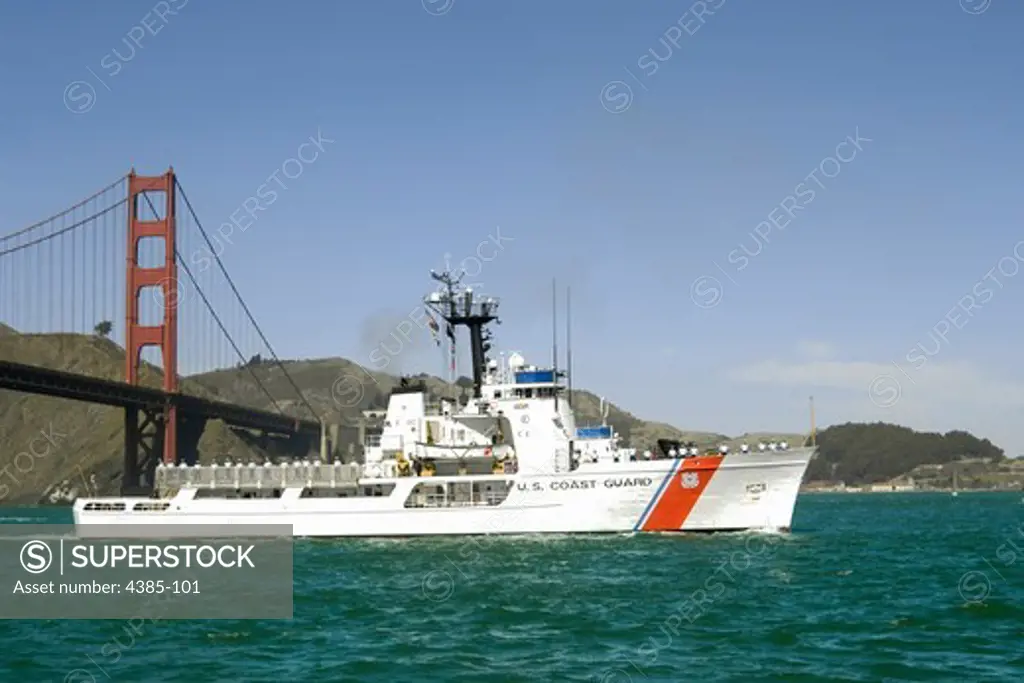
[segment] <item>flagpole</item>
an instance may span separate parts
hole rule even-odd
[[[437,342],[437,346],[440,352],[440,356],[442,364],[441,373],[438,375],[443,379],[447,371],[448,359],[448,350],[446,346],[442,344],[442,340],[438,336]]]
[[[456,380],[456,345],[454,339],[449,338],[450,357],[449,378],[449,383],[454,383]]]

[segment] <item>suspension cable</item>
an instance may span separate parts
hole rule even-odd
[[[9,234],[0,236],[0,241],[7,240],[30,231],[39,227],[56,219],[66,215],[81,207],[100,196],[124,181],[127,176],[122,176],[112,183],[78,203],[70,207],[47,218],[37,222],[27,227]]]
[[[176,244],[174,250],[175,257],[183,268],[201,298],[243,364],[245,360],[244,356],[227,330],[201,288],[192,274],[188,266],[181,257]],[[265,394],[280,414],[285,414],[280,406],[255,374],[251,367],[246,366],[259,387]],[[142,193],[154,215],[159,215],[154,206],[148,194]],[[177,283],[171,283],[175,288],[177,293]],[[180,302],[176,300],[173,305],[178,306]],[[165,300],[163,305],[167,306],[169,302]]]
[[[82,220],[76,222],[58,231],[55,231],[29,242],[0,251],[0,256],[10,254],[38,244],[71,231],[98,217],[108,213],[127,203],[127,199],[124,199],[119,202]],[[26,229],[0,239],[6,239],[25,232],[29,229]],[[38,227],[39,224],[32,227]]]
[[[281,361],[248,308],[227,272],[199,219],[190,203],[184,190],[175,177],[175,183],[192,217],[200,231],[220,269],[253,326],[273,357],[276,364],[282,371],[287,380],[291,384],[299,398],[313,416],[320,422],[320,416],[307,400]]]

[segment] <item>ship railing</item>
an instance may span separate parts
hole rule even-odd
[[[500,504],[509,497],[507,491],[502,492],[496,491],[487,491],[482,496],[482,500],[483,504],[492,506]]]
[[[389,478],[395,477],[397,468],[395,461],[390,460],[369,463],[362,468],[361,476],[368,479]]]
[[[356,464],[295,462],[282,464],[250,465],[235,464],[182,467],[172,466],[168,467],[162,466],[156,469],[155,484],[158,489],[199,488],[232,489],[286,488],[299,486],[332,487],[355,484],[362,475],[362,467]]]
[[[484,495],[474,493],[472,499],[461,498],[455,499],[449,499],[447,505],[450,507],[471,507],[494,506],[499,504],[508,496],[491,493]]]
[[[416,456],[421,459],[444,460],[458,460],[474,458],[501,457],[508,451],[507,447],[500,446],[496,447],[487,444],[455,445],[440,443],[435,443],[431,445],[423,444],[416,444]]]

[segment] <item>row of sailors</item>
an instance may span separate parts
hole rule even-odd
[[[758,452],[786,450],[790,447],[787,442],[783,441],[778,443],[773,442],[765,443],[762,442],[757,445]],[[669,454],[670,457],[693,457],[699,455],[699,449],[696,447],[683,447],[678,451],[675,449],[670,449]],[[728,446],[723,445],[717,450],[723,455],[727,454],[730,450]],[[742,444],[739,450],[743,453],[749,453],[751,449],[747,444]]]
[[[778,443],[770,442],[766,444],[762,442],[758,444],[758,451],[763,452],[767,451],[786,450],[789,448],[788,442],[783,441]],[[750,448],[747,444],[741,444],[741,452],[745,453],[749,452]],[[724,446],[720,449],[723,454],[728,452],[728,446]]]

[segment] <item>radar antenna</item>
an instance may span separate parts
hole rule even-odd
[[[455,277],[448,271],[438,273],[432,270],[430,276],[444,286],[431,294],[424,300],[427,307],[447,322],[447,333],[452,345],[454,356],[455,340],[455,329],[459,326],[465,326],[469,329],[473,371],[474,396],[478,398],[482,397],[482,386],[488,360],[487,353],[490,349],[491,334],[485,327],[492,322],[501,322],[497,315],[498,301],[490,297],[484,297],[479,300],[474,300],[472,288],[460,286],[465,270]]]

